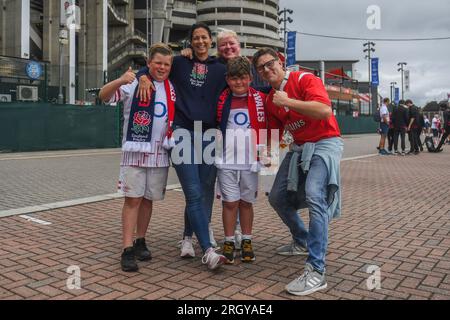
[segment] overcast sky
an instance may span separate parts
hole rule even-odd
[[[280,8],[286,7],[295,11],[291,16],[294,22],[288,25],[288,30],[310,33],[349,37],[361,37],[370,39],[379,38],[423,38],[450,37],[450,0],[347,0],[280,0]],[[379,89],[382,96],[389,97],[390,82],[396,81],[400,88],[401,79],[397,64],[399,62],[407,62],[405,69],[410,69],[410,92],[405,92],[405,97],[413,100],[416,105],[422,106],[427,102],[433,100],[443,100],[450,91],[450,39],[437,41],[396,42],[374,41],[376,50],[373,56],[380,59],[379,69],[380,85]],[[325,59],[360,60],[355,67],[357,80],[367,81],[368,75],[368,64],[362,51],[364,41],[355,41],[320,38],[297,34],[297,60],[314,60]],[[372,5],[380,7],[380,29],[370,30],[367,26],[367,21],[372,15],[367,13],[367,8]]]

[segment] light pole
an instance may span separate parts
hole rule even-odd
[[[362,45],[365,47],[368,47],[364,49],[363,52],[367,52],[367,55],[364,57],[368,59],[368,83],[369,101],[369,110],[371,110],[372,100],[372,95],[371,76],[371,52],[375,52],[375,49],[372,47],[375,46],[375,43],[370,41],[368,41]]]
[[[151,0],[146,0],[146,30],[147,50],[147,55],[149,51],[149,47],[152,45],[153,41],[153,7],[153,1]],[[149,25],[149,19],[150,21],[150,28]],[[149,34],[150,36],[150,41],[149,38]]]
[[[398,83],[396,82],[391,82],[390,85],[390,99],[392,103],[393,99],[395,99],[395,94],[394,89],[395,91],[395,85]]]
[[[286,8],[284,8],[284,9],[278,12],[278,16],[284,15],[283,16],[283,18],[279,18],[278,20],[278,24],[279,23],[283,22],[284,24],[283,30],[284,44],[284,57],[285,59],[284,66],[286,69],[287,63],[286,45],[287,41],[287,28],[286,26],[287,22],[291,23],[294,21],[289,17],[287,17],[287,14],[293,14],[293,10]]]
[[[59,91],[58,96],[57,103],[61,105],[64,103],[64,96],[62,87],[63,75],[63,45],[67,44],[68,42],[68,37],[67,30],[66,30],[61,27],[60,29],[58,42],[59,40]]]
[[[401,80],[402,96],[402,100],[404,100],[404,66],[408,64],[405,62],[400,62],[396,65],[400,66],[398,70],[399,71],[401,71]]]

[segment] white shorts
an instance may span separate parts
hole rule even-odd
[[[143,167],[121,166],[118,187],[119,191],[126,197],[137,198],[143,197],[149,200],[154,201],[162,200],[164,199],[167,183],[169,167]]]
[[[246,170],[240,170],[218,169],[218,182],[221,192],[222,200],[226,202],[235,202],[241,200],[250,203],[255,203],[257,198],[258,184],[258,172],[253,172]]]

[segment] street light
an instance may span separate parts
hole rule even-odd
[[[61,105],[64,103],[64,95],[62,91],[63,71],[63,45],[69,44],[68,43],[68,34],[66,29],[60,28],[58,43],[59,41],[59,91],[58,96],[57,103]]]
[[[278,16],[279,16],[283,15],[283,18],[280,18],[278,19],[278,23],[284,23],[283,31],[284,33],[284,57],[285,59],[284,66],[286,69],[287,63],[286,45],[287,41],[287,31],[286,22],[291,23],[294,21],[289,17],[287,17],[287,14],[293,14],[293,10],[286,8],[284,8],[284,9],[278,12]]]
[[[146,53],[148,56],[149,48],[153,43],[153,1],[151,0],[147,0],[146,3],[146,34],[147,32],[146,39],[147,40],[146,49],[147,49]],[[149,24],[149,18],[150,20],[150,27]],[[150,36],[150,41],[149,38],[149,34]]]
[[[369,102],[369,110],[371,110],[372,99],[372,95],[371,76],[371,53],[376,51],[375,50],[373,47],[375,46],[375,43],[370,41],[368,41],[362,45],[365,47],[368,47],[364,49],[363,52],[367,52],[365,58],[368,59],[368,82]]]
[[[391,82],[390,85],[390,99],[392,103],[393,100],[393,96],[395,99],[395,95],[394,93],[395,85],[398,83],[396,82]]]
[[[402,96],[402,100],[404,100],[404,66],[408,64],[405,62],[400,62],[396,65],[400,66],[398,70],[396,71],[401,71],[401,80]]]

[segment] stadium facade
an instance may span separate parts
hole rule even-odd
[[[234,0],[223,1],[219,0],[96,0],[0,0],[0,86],[6,82],[14,100],[19,97],[11,88],[17,85],[41,85],[43,81],[51,90],[46,99],[51,100],[60,85],[62,85],[66,102],[72,103],[82,100],[87,101],[92,99],[89,91],[102,86],[104,82],[115,78],[130,66],[136,69],[144,64],[148,46],[152,43],[163,41],[170,44],[176,51],[185,46],[188,30],[193,23],[200,22],[208,24],[215,34],[220,28],[232,29],[237,32],[240,38],[244,55],[252,55],[257,48],[265,46],[275,47],[282,51],[283,43],[279,32],[278,13],[279,0],[254,0],[250,1]],[[27,71],[30,61],[37,61],[44,70],[39,78],[30,80]]]

